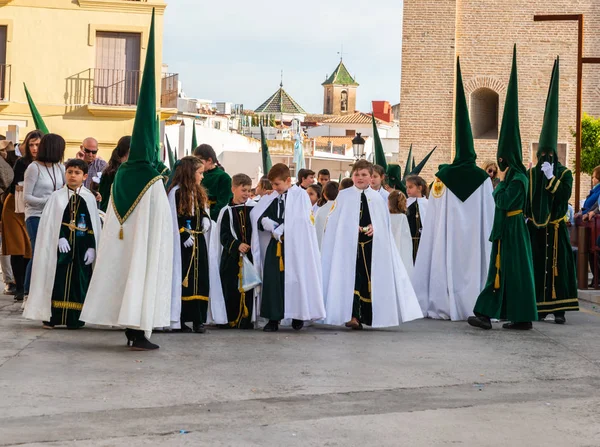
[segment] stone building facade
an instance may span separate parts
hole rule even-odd
[[[570,132],[576,125],[577,57],[578,43],[577,22],[533,22],[534,14],[584,14],[584,57],[600,57],[600,1],[591,0],[404,0],[402,71],[400,113],[400,159],[405,160],[411,142],[418,161],[436,144],[438,149],[423,174],[431,180],[439,164],[450,162],[453,157],[454,98],[456,57],[460,56],[463,75],[479,163],[495,157],[512,57],[512,44],[517,43],[519,76],[520,116],[524,163],[535,162],[535,151],[542,123],[545,103],[554,57],[560,56],[560,94],[559,157],[573,168],[575,155],[575,141]],[[583,90],[583,111],[596,116],[600,115],[600,65],[584,65]],[[587,192],[588,182],[582,180],[582,197]]]

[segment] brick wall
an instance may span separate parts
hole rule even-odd
[[[439,163],[451,161],[453,152],[453,99],[456,55],[460,55],[465,89],[468,96],[478,88],[484,86],[492,89],[500,95],[499,116],[501,122],[512,55],[512,44],[517,43],[519,76],[521,130],[525,165],[532,159],[531,146],[538,141],[543,118],[544,108],[554,57],[558,55],[561,61],[559,142],[568,144],[567,156],[573,168],[575,143],[570,131],[576,124],[577,22],[533,22],[534,14],[572,14],[583,13],[585,17],[585,39],[584,56],[600,56],[600,0],[404,0],[403,50],[400,113],[400,159],[405,160],[408,147],[412,141],[418,160],[437,143],[436,157],[423,173],[431,180]],[[587,66],[584,70],[583,111],[600,116],[600,66]],[[475,139],[479,162],[490,158],[495,159],[497,140]],[[585,178],[581,180],[583,196],[587,192],[589,180]]]

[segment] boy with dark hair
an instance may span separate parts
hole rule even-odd
[[[362,329],[364,324],[375,327],[391,327],[423,316],[407,272],[397,250],[391,230],[389,214],[386,201],[370,187],[374,166],[366,160],[359,160],[353,165],[352,174],[354,186],[339,193],[326,225],[322,248],[322,264],[327,316],[325,322],[334,325],[342,325],[357,330]]]
[[[309,169],[300,169],[298,173],[298,177],[297,186],[299,186],[303,189],[306,190],[309,186],[313,184],[315,179],[315,172]]]
[[[278,330],[280,320],[291,318],[293,329],[300,330],[306,320],[322,320],[325,315],[322,292],[322,279],[316,235],[311,218],[311,204],[307,193],[298,186],[291,186],[290,169],[285,165],[280,163],[273,166],[269,172],[268,177],[276,193],[262,199],[271,201],[266,209],[257,220],[257,228],[254,228],[252,247],[254,258],[262,257],[258,231],[272,235],[264,252],[263,273],[262,298],[259,315],[269,320],[264,332],[274,332]]]
[[[250,223],[250,213],[256,203],[249,199],[252,183],[251,178],[245,174],[237,174],[232,177],[232,201],[220,212],[215,229],[215,233],[211,237],[211,259],[217,264],[210,270],[218,274],[217,283],[221,284],[220,290],[215,290],[216,294],[211,299],[220,298],[218,292],[222,292],[227,314],[228,327],[244,329],[253,329],[252,325],[254,309],[254,290],[244,291],[241,286],[243,278],[243,256],[247,256],[248,260],[252,262],[251,244],[252,236],[252,227]]]
[[[331,177],[330,172],[328,169],[321,169],[318,173],[317,178],[317,182],[324,188],[328,182],[329,182]]]
[[[38,248],[34,259],[30,292],[24,314],[25,319],[43,320],[45,329],[51,329],[57,325],[65,325],[69,329],[77,329],[85,325],[79,319],[91,278],[101,226],[95,198],[91,192],[83,186],[87,177],[88,165],[81,159],[71,159],[66,164],[66,185],[51,195],[43,211],[36,243]]]

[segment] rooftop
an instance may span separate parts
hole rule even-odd
[[[331,124],[335,123],[342,124],[372,124],[372,115],[361,112],[357,112],[352,114],[346,115],[336,116],[332,118],[328,119],[323,122],[326,124]],[[377,124],[383,125],[390,124],[386,122],[377,118],[375,118]]]
[[[360,86],[350,74],[344,65],[341,59],[340,62],[334,71],[326,80],[322,85],[337,85],[356,86]]]
[[[306,113],[302,107],[283,89],[283,85],[280,83],[280,88],[268,99],[254,111],[257,113],[270,113],[277,114],[281,113],[296,114],[301,114],[305,115]]]

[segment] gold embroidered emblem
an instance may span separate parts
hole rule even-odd
[[[434,196],[432,197],[438,198],[442,197],[445,191],[445,186],[442,181],[437,178],[436,179],[432,187],[432,192],[430,193]]]

